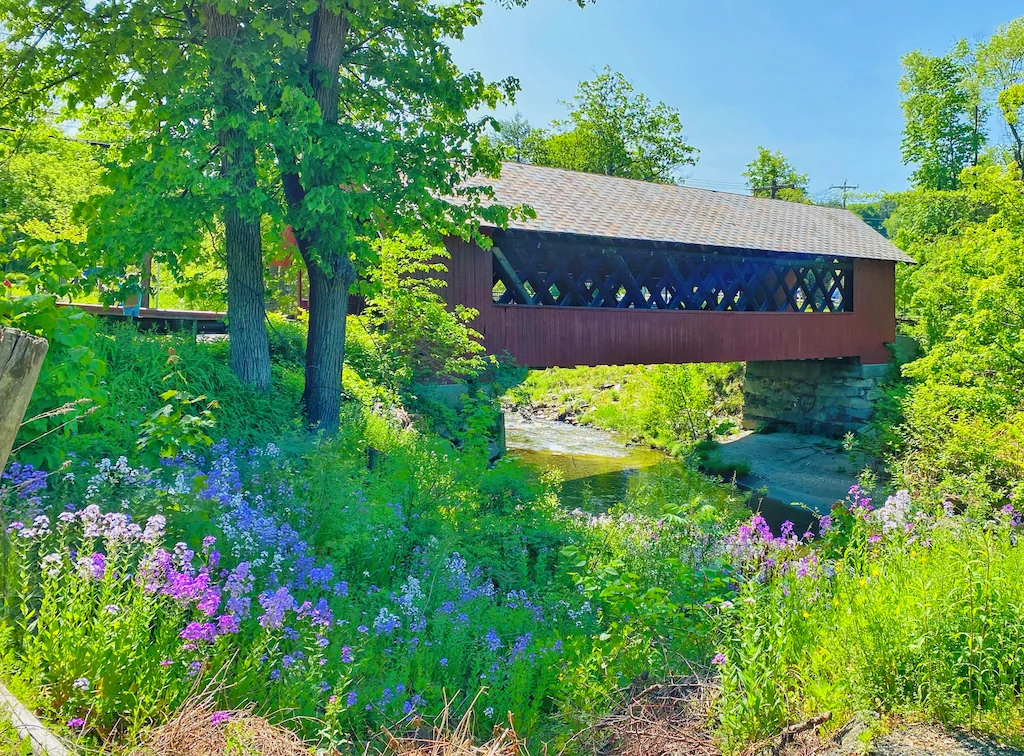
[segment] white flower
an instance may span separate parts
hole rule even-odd
[[[44,556],[41,560],[41,565],[45,574],[51,577],[59,575],[61,568],[62,558],[60,554],[55,552]]]
[[[77,679],[73,682],[72,687],[77,690],[86,691],[90,690],[90,681],[86,678],[82,677]]]

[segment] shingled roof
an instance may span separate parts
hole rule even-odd
[[[914,260],[848,210],[661,184],[517,163],[505,163],[498,180],[476,179],[473,184],[492,184],[498,203],[505,205],[530,205],[538,217],[509,223],[512,229],[634,240],[683,243],[780,252],[910,262]]]

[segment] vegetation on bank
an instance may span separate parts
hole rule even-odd
[[[636,441],[646,443],[679,454],[691,449],[698,443],[729,432],[738,426],[742,404],[742,364],[703,364],[699,365],[677,365],[558,368],[529,372],[522,384],[509,393],[507,400],[512,408],[532,408],[555,417],[575,422],[594,425],[621,433]]]
[[[23,460],[4,474],[7,653],[20,683],[44,691],[38,700],[45,715],[88,743],[127,744],[170,715],[195,691],[222,684],[219,703],[225,709],[256,704],[258,713],[294,723],[310,740],[341,746],[414,713],[431,716],[444,706],[444,691],[461,693],[456,708],[483,687],[474,728],[481,735],[512,712],[520,735],[557,744],[615,704],[616,691],[641,675],[670,675],[679,657],[703,666],[711,656],[709,602],[728,595],[725,566],[716,545],[737,520],[737,504],[715,509],[697,491],[675,492],[669,477],[604,516],[560,509],[556,487],[506,459],[492,466],[469,404],[447,440],[429,429],[445,417],[405,421],[350,369],[354,398],[347,407],[343,433],[331,440],[310,439],[297,426],[295,379],[302,363],[279,360],[275,394],[262,396],[224,373],[224,344],[148,335],[123,327],[95,333],[107,366],[110,401],[83,421],[81,432],[48,439],[65,461],[46,473]],[[161,400],[162,381],[137,369],[169,353],[182,390],[211,392],[182,411],[195,418],[209,411],[219,442],[189,441],[195,423],[182,417],[162,432],[170,457],[140,442]]]

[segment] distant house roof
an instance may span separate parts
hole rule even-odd
[[[911,262],[910,257],[848,210],[663,184],[515,163],[505,163],[499,180],[476,179],[471,183],[492,185],[498,202],[504,205],[530,205],[538,217],[510,222],[512,229],[636,240],[670,242],[792,253]]]

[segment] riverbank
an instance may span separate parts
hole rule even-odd
[[[716,507],[727,511],[741,505],[761,514],[775,530],[788,520],[801,532],[815,526],[817,516],[806,507],[797,506],[764,491],[755,478],[748,481],[727,481],[701,472],[690,461],[673,458],[663,451],[632,443],[622,435],[603,429],[519,413],[510,413],[506,418],[506,442],[508,453],[543,474],[556,473],[561,481],[560,501],[565,508],[601,513],[621,504],[635,510],[639,500],[650,498],[653,489],[662,497],[671,489],[674,498],[701,496],[713,502]]]

